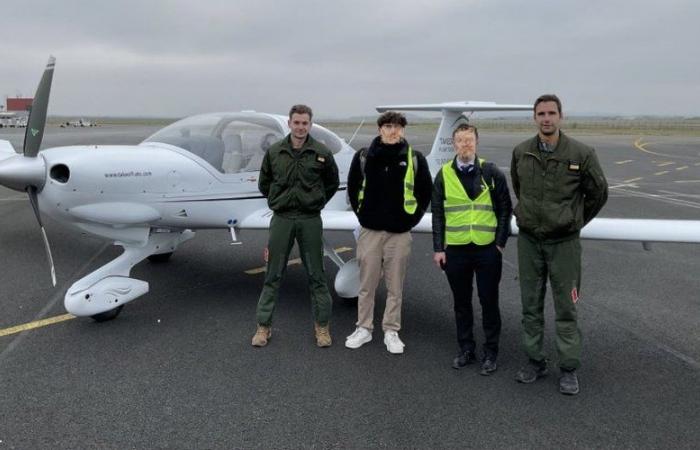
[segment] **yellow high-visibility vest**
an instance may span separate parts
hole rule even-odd
[[[407,170],[404,177],[404,210],[409,214],[414,214],[417,208],[417,202],[414,195],[414,183],[415,177],[414,160],[417,159],[413,154],[410,144],[408,147],[408,155]],[[358,194],[358,210],[360,209],[364,198],[364,192],[366,184],[365,166],[366,160],[366,154],[367,150],[361,150],[360,159],[360,165],[363,178],[362,184]]]
[[[475,200],[470,199],[450,161],[442,167],[445,199],[444,206],[445,222],[445,241],[447,245],[463,245],[471,243],[479,245],[486,245],[494,242],[497,225],[497,218],[493,208],[489,186],[481,176],[481,181],[483,188],[479,196]],[[483,166],[484,161],[480,157],[478,161],[480,167]]]

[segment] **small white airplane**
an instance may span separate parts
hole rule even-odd
[[[56,281],[53,260],[41,217],[46,214],[59,221],[123,247],[124,251],[120,256],[72,284],[65,296],[64,304],[67,311],[75,316],[89,316],[98,321],[113,319],[127,303],[149,291],[149,283],[129,277],[132,267],[145,259],[166,261],[181,244],[194,236],[194,229],[229,229],[234,243],[238,243],[236,229],[268,229],[272,213],[257,188],[258,172],[264,153],[271,144],[288,134],[287,117],[250,111],[199,115],[181,120],[159,131],[138,145],[76,146],[51,148],[40,151],[55,61],[52,56],[39,84],[25,135],[23,154],[17,154],[9,142],[0,140],[0,184],[19,191],[26,191],[40,226],[55,287]],[[624,219],[595,219],[582,232],[583,238],[661,242],[700,243],[700,221]],[[506,105],[487,102],[461,102],[424,105],[398,105],[377,107],[378,111],[399,110],[442,111],[442,121],[428,159],[433,174],[453,156],[451,132],[456,123],[466,119],[464,112],[487,111],[532,111],[532,105]],[[321,213],[325,230],[355,230],[359,223],[346,202],[345,186],[338,191]],[[359,289],[359,270],[355,259],[345,262],[324,240],[324,252],[339,268],[335,281],[336,293],[345,298],[355,298]],[[314,123],[310,134],[332,150],[339,168],[340,179],[344,181],[355,150],[335,134]],[[431,214],[427,214],[414,230],[431,233]],[[514,220],[511,229],[517,234]]]
[[[60,124],[61,129],[62,128],[71,127],[92,127],[96,126],[96,123],[83,118],[81,118],[76,120],[70,121]]]

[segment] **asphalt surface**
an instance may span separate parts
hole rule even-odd
[[[698,448],[700,444],[700,289],[698,245],[656,245],[650,253],[636,243],[584,242],[583,281],[579,312],[584,345],[580,395],[566,398],[557,391],[557,372],[529,386],[515,383],[514,374],[525,359],[519,347],[520,317],[515,241],[511,239],[505,253],[501,297],[503,328],[498,371],[491,377],[480,376],[476,366],[457,371],[450,367],[456,348],[451,300],[445,275],[433,267],[430,235],[416,235],[405,290],[402,337],[407,351],[401,356],[388,354],[377,331],[372,342],[354,352],[343,347],[344,338],[354,329],[356,305],[335,298],[331,330],[335,345],[324,350],[315,347],[304,272],[299,265],[290,266],[281,291],[270,346],[255,350],[249,343],[255,327],[255,306],[264,275],[244,272],[261,266],[265,232],[245,232],[240,246],[230,246],[226,231],[200,231],[165,264],[140,263],[131,276],[150,282],[151,292],[127,305],[116,320],[99,324],[89,319],[74,319],[0,338],[0,449],[71,448],[541,448]],[[39,233],[29,204],[21,193],[0,189],[0,329],[65,314],[62,299],[71,283],[117,256],[118,249],[47,219],[47,224],[60,284],[52,289]],[[601,217],[700,218],[700,138],[583,135],[580,139],[595,146],[613,190]],[[103,127],[92,129],[47,129],[45,146],[91,143],[136,143],[156,130],[150,127]],[[507,168],[513,146],[528,135],[482,132],[480,155]],[[553,348],[553,311],[548,297],[547,347],[555,369],[557,356]],[[350,233],[327,233],[333,245],[355,247]],[[433,136],[411,134],[407,135],[417,149],[428,151]],[[22,130],[2,130],[0,136],[20,148]],[[383,311],[383,290],[378,297],[376,321]],[[337,270],[329,261],[326,265],[330,284]],[[355,147],[367,144],[371,136],[359,135]]]

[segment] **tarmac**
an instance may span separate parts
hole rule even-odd
[[[200,231],[164,264],[144,262],[135,267],[131,276],[150,282],[150,292],[126,306],[117,319],[103,323],[67,316],[61,302],[66,290],[74,281],[117,256],[120,249],[47,219],[46,226],[57,269],[58,287],[52,288],[40,234],[25,194],[0,189],[0,449],[81,448],[699,448],[700,442],[700,269],[697,245],[655,244],[649,252],[636,243],[585,241],[579,323],[585,341],[580,394],[571,398],[558,393],[553,313],[548,295],[546,344],[551,361],[551,375],[529,386],[516,383],[513,376],[526,359],[520,348],[520,312],[515,239],[510,240],[505,252],[501,294],[502,330],[498,371],[490,377],[479,376],[477,365],[456,371],[450,365],[457,349],[451,296],[445,276],[433,265],[431,236],[416,234],[405,289],[401,336],[407,347],[403,355],[390,355],[382,344],[381,323],[385,291],[378,292],[374,340],[356,351],[344,348],[344,338],[354,330],[357,304],[335,297],[331,329],[334,345],[326,349],[316,348],[305,276],[300,264],[291,265],[283,282],[269,346],[258,350],[249,344],[255,329],[255,309],[263,278],[261,268],[266,232],[241,232],[242,245],[232,247],[226,231]],[[599,217],[693,219],[700,217],[700,137],[572,135],[595,147],[611,187],[610,198]],[[43,147],[59,145],[137,143],[157,130],[153,127],[105,126],[87,129],[47,129]],[[513,146],[530,135],[483,131],[478,154],[508,170]],[[412,134],[409,125],[407,137],[417,150],[429,152],[433,135]],[[326,233],[333,246],[355,248],[351,233]],[[24,130],[2,130],[0,136],[20,148]],[[477,342],[483,342],[478,302],[475,298]],[[337,268],[327,261],[327,276],[331,286]],[[372,136],[359,135],[353,146],[367,145]],[[36,323],[44,318],[56,323]]]

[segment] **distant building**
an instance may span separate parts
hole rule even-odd
[[[6,97],[6,106],[2,109],[0,109],[0,128],[7,127],[22,127],[26,126],[30,109],[34,98],[22,98],[18,97],[14,98]]]
[[[31,107],[34,98],[13,98],[7,97],[6,102],[6,112],[15,112],[19,116],[23,115],[27,116]]]

